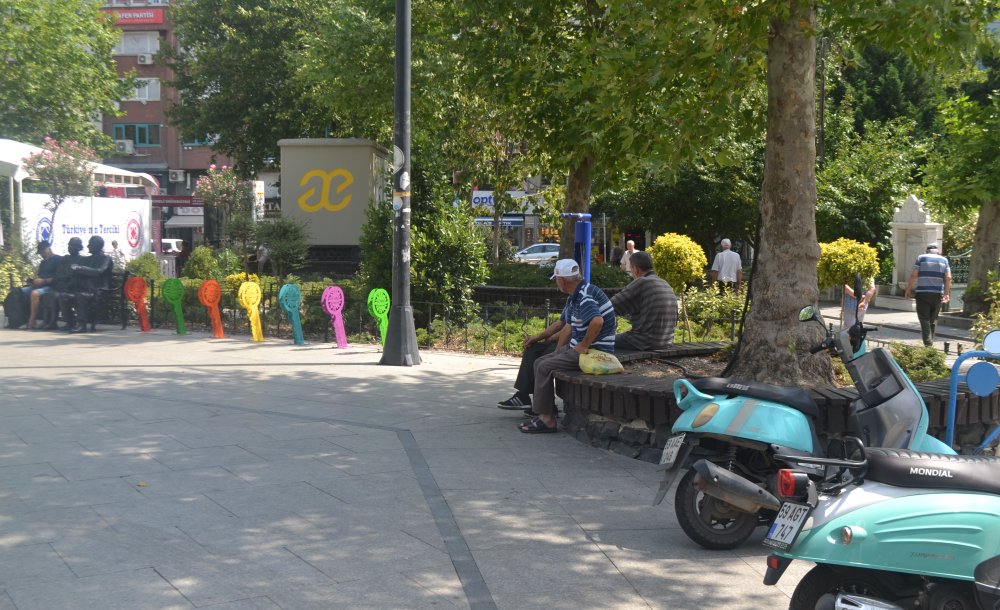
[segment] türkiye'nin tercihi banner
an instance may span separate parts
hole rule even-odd
[[[360,139],[286,139],[279,142],[281,153],[281,207],[283,216],[306,222],[310,233],[309,244],[314,245],[357,245],[366,216],[365,212],[369,201],[373,199],[380,204],[389,205],[391,171],[387,151],[370,140]]]

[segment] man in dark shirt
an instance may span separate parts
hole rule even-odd
[[[104,239],[96,235],[91,237],[88,243],[88,249],[90,256],[84,257],[80,263],[71,265],[70,269],[78,283],[79,288],[75,294],[76,304],[77,322],[76,326],[69,328],[70,332],[87,332],[88,316],[92,316],[91,306],[99,290],[106,288],[110,285],[112,269],[112,259],[103,252]]]
[[[22,292],[30,298],[29,315],[26,328],[31,330],[35,328],[41,297],[51,291],[53,281],[59,261],[61,257],[53,253],[49,241],[40,241],[37,247],[37,251],[42,257],[36,277],[32,279],[29,285],[22,288]]]
[[[84,258],[80,254],[83,248],[82,240],[78,237],[74,237],[69,240],[67,248],[69,254],[59,260],[52,283],[53,292],[46,296],[43,308],[50,299],[58,301],[58,308],[54,302],[52,308],[53,314],[44,328],[53,330],[57,328],[56,310],[61,310],[62,316],[66,323],[64,330],[68,330],[73,327],[74,317],[74,311],[72,306],[75,301],[75,292],[80,288],[81,284],[74,275],[71,267],[82,263]]]
[[[647,252],[636,251],[629,260],[630,267],[629,272],[633,279],[626,287],[611,299],[616,314],[628,317],[633,325],[631,330],[617,335],[615,341],[615,350],[631,350],[646,351],[663,349],[672,344],[677,320],[678,304],[676,296],[670,285],[653,271],[653,260]]]

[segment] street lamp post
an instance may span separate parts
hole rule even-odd
[[[396,0],[396,35],[393,179],[393,239],[392,304],[389,314],[389,324],[380,365],[413,366],[421,363],[417,343],[412,308],[410,302],[410,228],[411,208],[410,185],[410,79],[411,57],[411,13],[410,0]]]

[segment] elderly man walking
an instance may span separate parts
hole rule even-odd
[[[939,254],[939,247],[935,242],[927,246],[925,254],[918,256],[911,273],[905,293],[907,299],[911,298],[915,287],[916,309],[924,345],[932,347],[936,329],[936,322],[943,303],[948,303],[950,299],[951,283],[952,278],[948,259]]]
[[[555,351],[538,359],[534,366],[535,385],[533,394],[532,407],[536,417],[518,427],[523,433],[553,433],[557,431],[555,410],[554,373],[564,370],[579,370],[579,357],[591,348],[610,353],[614,353],[616,326],[615,312],[610,300],[600,288],[584,281],[578,263],[572,259],[562,259],[557,262],[551,279],[555,280],[560,291],[570,296],[560,318],[564,322]]]
[[[731,251],[731,241],[727,238],[721,240],[720,244],[722,249],[716,256],[711,269],[711,275],[713,283],[718,283],[720,292],[726,288],[734,288],[739,289],[742,281],[742,262],[738,253]]]

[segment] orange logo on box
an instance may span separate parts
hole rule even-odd
[[[319,195],[313,203],[309,202],[317,192],[317,188],[311,187],[298,197],[297,201],[300,208],[305,211],[311,213],[323,209],[333,212],[341,211],[351,203],[352,194],[348,193],[339,200],[335,202],[330,199],[331,186],[337,178],[341,179],[334,186],[335,195],[339,195],[346,189],[353,184],[354,180],[352,173],[345,169],[339,168],[328,172],[318,169],[314,169],[304,174],[299,183],[303,187],[316,178],[319,182]]]

